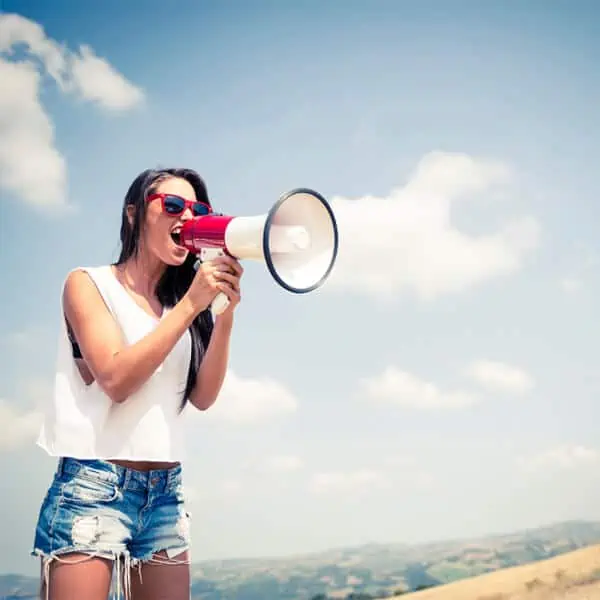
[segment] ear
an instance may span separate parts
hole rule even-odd
[[[126,210],[127,214],[127,216],[130,226],[133,227],[135,215],[135,206],[133,205],[128,205]]]

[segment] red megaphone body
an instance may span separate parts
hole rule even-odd
[[[338,246],[338,230],[334,214],[326,200],[318,193],[310,189],[300,188],[283,195],[267,214],[249,217],[237,217],[215,214],[192,218],[185,222],[180,232],[180,245],[199,256],[203,261],[222,253],[226,253],[238,259],[250,259],[265,262],[272,276],[280,286],[293,293],[306,293],[319,287],[329,275],[337,258]],[[220,297],[219,304],[223,305],[224,300]]]

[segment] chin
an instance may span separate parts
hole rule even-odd
[[[188,250],[171,242],[167,248],[164,248],[161,258],[166,265],[176,267],[182,265],[186,260],[189,254]]]
[[[171,255],[168,259],[164,261],[167,265],[176,267],[180,266],[184,264],[189,254],[186,250],[185,254],[175,256]]]

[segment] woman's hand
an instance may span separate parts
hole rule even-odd
[[[211,261],[216,268],[215,275],[218,290],[226,295],[229,300],[228,306],[220,315],[225,315],[232,314],[241,299],[240,280],[243,273],[243,268],[237,260],[229,256],[223,256]]]
[[[194,312],[198,314],[205,310],[211,303],[219,291],[217,285],[217,280],[215,276],[216,271],[216,267],[209,262],[205,262],[199,266],[187,291],[185,297],[190,304]]]
[[[186,295],[194,310],[198,314],[207,309],[221,291],[229,298],[229,305],[224,312],[231,312],[240,300],[240,278],[244,270],[238,261],[227,255],[223,255],[202,263],[198,268]]]

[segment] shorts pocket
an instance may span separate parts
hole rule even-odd
[[[117,485],[106,481],[76,476],[68,481],[63,485],[62,494],[63,499],[78,503],[109,503],[115,501],[119,496],[119,489]]]

